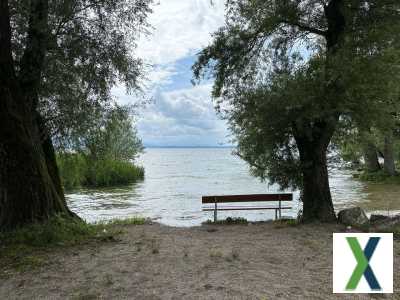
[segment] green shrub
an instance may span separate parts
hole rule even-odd
[[[104,160],[100,160],[89,164],[88,172],[86,178],[86,185],[89,186],[99,187],[104,186],[111,186],[128,184],[144,178],[144,168],[136,166],[129,162],[121,161]]]
[[[82,154],[74,153],[59,153],[57,156],[57,162],[59,169],[63,185],[65,189],[71,189],[80,187],[84,184],[88,167],[86,159]]]
[[[83,186],[88,187],[103,187],[128,184],[144,178],[144,168],[136,166],[132,163],[128,161],[118,161],[109,159],[93,160],[80,153],[63,153],[57,155],[57,161],[59,168],[62,182],[65,189],[69,189],[78,188]]]
[[[398,175],[392,176],[387,173],[383,170],[378,171],[374,172],[365,171],[360,174],[358,178],[363,181],[373,182],[382,183],[392,183],[399,184],[400,182],[400,176]]]

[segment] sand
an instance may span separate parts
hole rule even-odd
[[[46,264],[27,272],[13,274],[0,280],[0,299],[177,299],[372,299],[400,299],[399,273],[400,265],[398,258],[400,253],[400,241],[394,241],[395,262],[394,269],[395,295],[357,296],[352,295],[346,296],[332,294],[332,232],[341,232],[344,228],[337,225],[318,225],[278,226],[272,223],[246,225],[207,225],[191,228],[178,228],[163,226],[158,224],[124,227],[125,233],[120,236],[117,241],[92,243],[79,246],[56,250],[49,254]]]

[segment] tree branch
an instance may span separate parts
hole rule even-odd
[[[29,24],[27,42],[26,48],[22,57],[20,70],[19,79],[23,92],[28,95],[29,93],[29,100],[32,102],[34,108],[37,104],[37,93],[40,83],[44,60],[46,54],[47,44],[49,36],[48,25],[48,0],[32,0],[31,2],[29,14]]]
[[[300,31],[307,32],[319,35],[325,37],[326,37],[327,33],[327,31],[322,30],[308,26],[309,25],[301,24],[300,22],[290,21],[285,19],[281,19],[281,22],[287,25],[293,26],[297,27]]]

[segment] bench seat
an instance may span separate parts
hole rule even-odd
[[[278,209],[280,208],[274,207],[259,207],[247,206],[237,207],[226,206],[222,207],[218,207],[218,210],[224,211],[224,210],[228,211],[239,210],[273,210]],[[206,211],[213,211],[216,209],[213,207],[205,207],[201,210]],[[281,207],[280,209],[292,209],[292,207]]]
[[[213,204],[213,206],[203,206],[202,209],[204,211],[214,211],[214,222],[218,221],[217,220],[217,211],[227,211],[250,210],[275,210],[275,219],[278,219],[278,212],[281,219],[281,211],[293,208],[289,206],[282,206],[282,201],[293,201],[293,195],[286,193],[282,193],[278,194],[262,194],[240,195],[233,195],[211,196],[202,196],[202,204]],[[249,206],[226,205],[220,206],[217,204],[226,203],[242,203],[245,202],[277,202],[277,206],[254,206],[247,205]]]

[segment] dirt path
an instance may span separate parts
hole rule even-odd
[[[365,299],[371,297],[337,297],[332,294],[331,274],[332,254],[332,232],[339,232],[341,227],[333,226],[324,227],[313,225],[277,228],[275,223],[252,225],[206,226],[188,229],[166,227],[157,224],[125,227],[126,233],[121,236],[119,241],[71,248],[51,254],[47,264],[33,271],[15,275],[0,282],[0,299],[189,299]],[[396,283],[395,292],[400,294],[399,277],[400,265],[398,259],[400,252],[400,243],[396,240],[394,274]],[[376,296],[377,299],[396,299],[395,293],[393,296]]]

